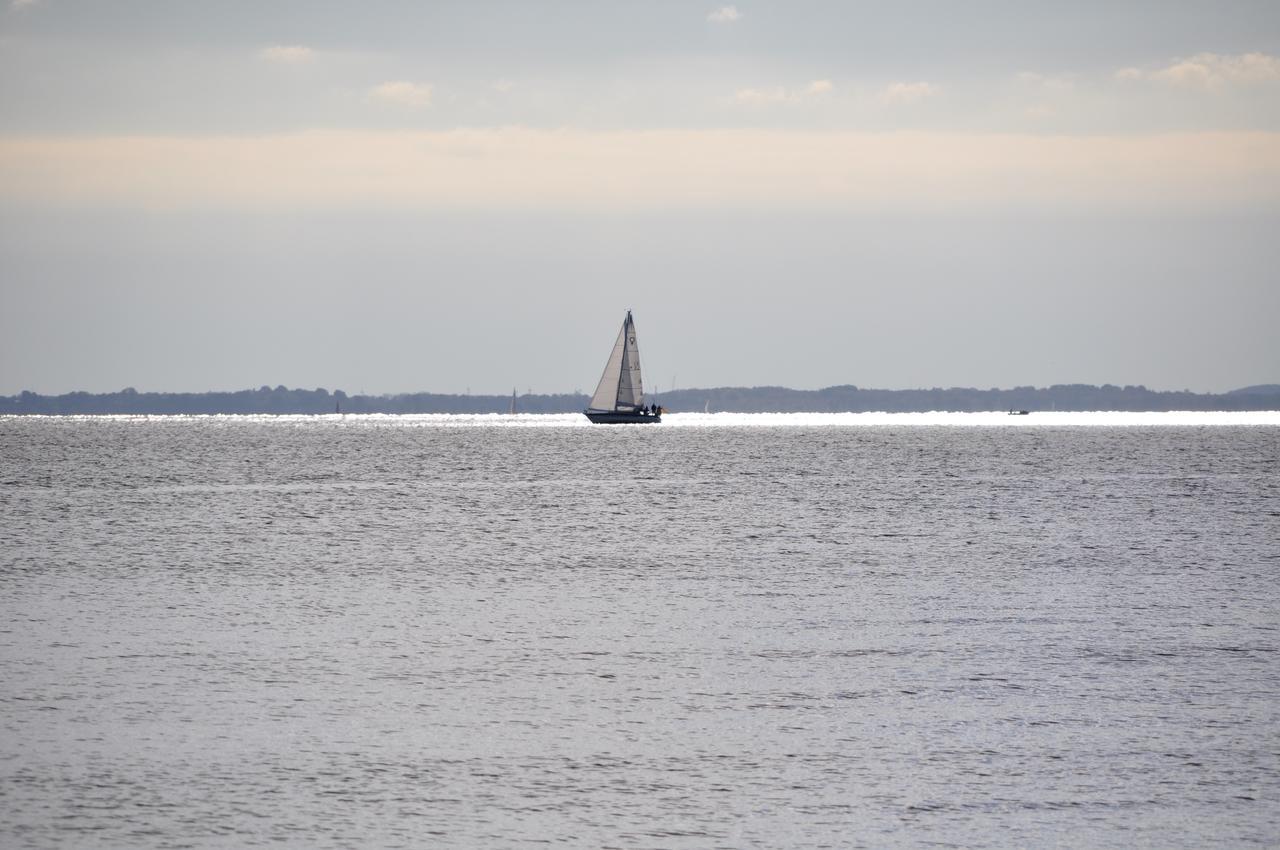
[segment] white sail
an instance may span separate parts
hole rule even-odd
[[[626,341],[617,393],[617,409],[643,407],[643,391],[635,326],[629,311],[624,326]]]
[[[643,405],[643,390],[640,373],[640,365],[633,319],[628,312],[606,365],[600,381],[591,400],[590,409],[606,411],[619,410],[635,410]]]
[[[600,410],[613,410],[616,403],[618,386],[622,367],[622,361],[626,340],[627,324],[625,320],[591,401],[589,409]]]

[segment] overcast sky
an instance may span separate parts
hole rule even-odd
[[[4,0],[0,12],[0,392],[239,389],[267,384],[377,392],[558,392],[593,389],[626,308],[635,310],[647,388],[742,385],[909,387],[1112,383],[1215,392],[1280,379],[1280,2],[774,2],[234,2]]]

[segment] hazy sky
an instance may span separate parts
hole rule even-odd
[[[378,392],[590,391],[627,307],[635,310],[647,386],[936,387],[1108,382],[1216,392],[1280,377],[1280,2],[737,2],[234,2],[6,0],[0,10],[0,392],[235,389],[268,384]]]

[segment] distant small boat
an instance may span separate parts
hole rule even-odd
[[[644,424],[660,422],[662,409],[655,404],[645,405],[635,327],[631,312],[628,311],[599,383],[588,408],[583,412],[593,424]]]
[[[1008,411],[1008,415],[1015,416],[1022,416],[1029,415],[1029,410],[1012,410],[1012,409]]]

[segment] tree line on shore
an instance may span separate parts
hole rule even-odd
[[[681,389],[660,394],[655,400],[670,412],[892,412],[1025,410],[1032,411],[1065,411],[1280,410],[1280,384],[1251,387],[1220,394],[1152,390],[1139,386],[1069,384],[1039,388],[1028,386],[1009,389],[943,388],[898,390],[866,389],[846,384],[817,390],[797,390],[780,387]],[[12,396],[0,396],[0,415],[162,415],[382,413],[387,414],[432,413],[481,414],[510,412],[513,396],[422,393],[387,395],[348,395],[340,390],[264,387],[228,392],[179,393],[139,392],[132,388],[110,393],[75,392],[59,395],[42,395],[28,391]],[[518,413],[567,413],[583,411],[590,399],[584,394],[529,394],[516,397],[513,405]]]

